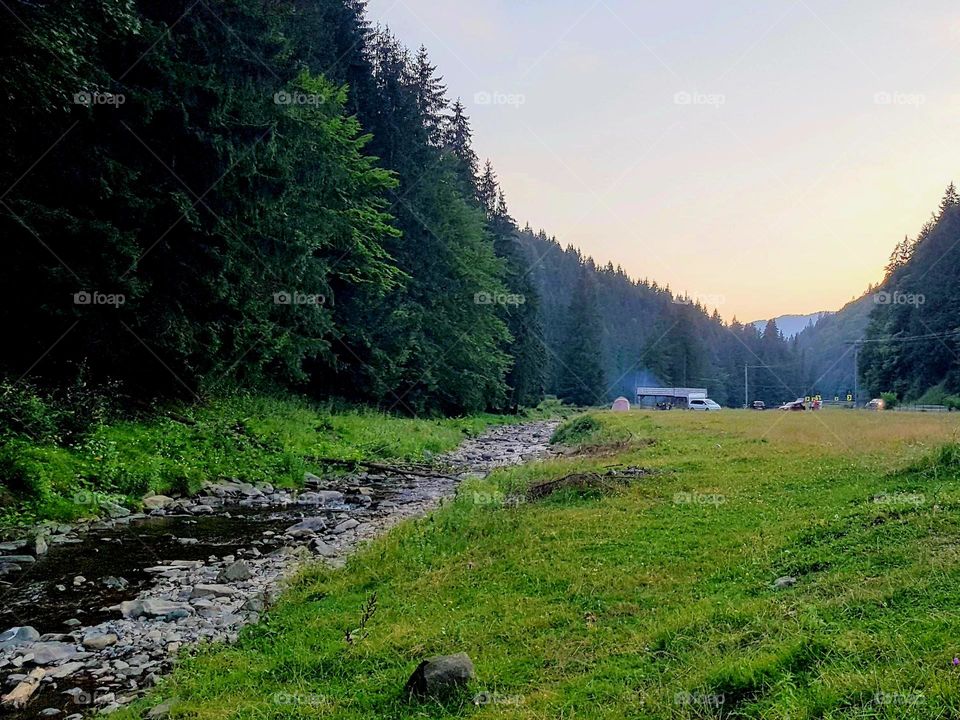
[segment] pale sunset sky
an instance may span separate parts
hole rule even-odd
[[[493,161],[515,218],[580,248],[601,263],[611,260],[635,277],[649,277],[718,308],[725,319],[755,320],[785,314],[838,308],[878,280],[891,249],[906,234],[914,236],[937,205],[948,182],[960,179],[960,6],[955,1],[831,0],[676,0],[670,3],[629,0],[370,0],[370,20],[387,25],[411,48],[426,44],[453,97],[462,97],[472,119],[476,153]]]

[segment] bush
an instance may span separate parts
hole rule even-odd
[[[556,444],[572,446],[584,444],[602,430],[602,425],[597,419],[589,415],[583,415],[566,422],[558,428],[551,439],[551,444]]]
[[[891,409],[895,408],[898,404],[898,398],[896,394],[892,392],[885,392],[881,394],[881,398],[884,402],[884,404],[887,409]]]
[[[33,386],[22,382],[14,383],[5,380],[0,383],[0,440],[27,437],[42,443],[52,443],[58,440],[60,424],[63,420],[63,412],[47,399],[41,396]]]
[[[26,496],[32,499],[47,500],[56,492],[69,490],[75,483],[79,469],[73,455],[67,450],[50,446],[37,446],[23,440],[10,440],[0,447],[0,480],[13,493]]]

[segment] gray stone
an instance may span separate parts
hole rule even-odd
[[[790,576],[785,576],[778,578],[773,584],[774,589],[785,589],[794,586],[798,580],[794,577]]]
[[[36,559],[30,555],[8,555],[6,556],[0,556],[0,564],[31,564],[36,562]]]
[[[199,584],[194,586],[191,594],[191,598],[222,597],[228,597],[236,594],[238,592],[233,588],[225,585],[209,584]]]
[[[294,538],[302,537],[309,537],[325,530],[326,524],[325,519],[318,517],[308,518],[297,524],[289,528],[284,532]]]
[[[408,681],[405,687],[406,694],[420,696],[441,696],[465,685],[476,677],[474,665],[466,653],[459,653],[454,655],[434,657],[421,662]]]
[[[245,562],[241,560],[233,563],[220,572],[217,577],[217,583],[234,582],[247,580],[253,577],[253,573],[249,565]]]
[[[99,651],[111,646],[117,643],[119,639],[117,635],[113,633],[98,631],[93,631],[86,634],[82,640],[82,645],[86,648]]]
[[[163,720],[168,717],[176,702],[175,700],[168,700],[154,707],[146,713],[146,718],[149,720]]]
[[[336,549],[332,546],[320,540],[316,540],[312,545],[314,552],[323,557],[334,557],[337,553]]]
[[[68,662],[49,672],[46,676],[52,679],[62,679],[74,674],[84,668],[85,664],[82,662]]]
[[[151,510],[165,509],[166,508],[175,502],[174,499],[163,495],[153,495],[146,498],[143,501],[144,508]]]
[[[345,520],[334,527],[332,531],[335,534],[342,534],[361,525],[357,520],[350,518]]]
[[[244,604],[241,609],[248,612],[254,612],[261,613],[265,608],[265,600],[262,593],[261,595],[254,596],[248,599]]]
[[[130,515],[131,511],[115,503],[109,502],[102,503],[102,507],[109,517],[113,519],[117,519],[126,517]]]
[[[156,599],[150,599],[142,600],[138,599],[121,603],[111,609],[119,611],[127,619],[134,619],[140,617],[184,617],[192,613],[192,609],[186,604]]]
[[[0,635],[0,650],[6,649],[37,642],[40,638],[40,633],[32,627],[25,626],[11,628]]]
[[[82,654],[74,645],[61,642],[45,642],[32,644],[30,651],[33,656],[32,662],[37,665],[44,666],[55,664],[68,660],[73,659]]]
[[[297,498],[297,503],[301,505],[307,505],[326,506],[340,504],[344,502],[344,494],[337,491],[325,490],[301,493]]]

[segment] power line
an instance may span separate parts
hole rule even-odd
[[[932,333],[924,335],[901,337],[890,336],[885,338],[865,339],[854,341],[848,341],[844,344],[857,346],[859,345],[877,343],[886,343],[909,342],[921,340],[942,340],[956,337],[960,337],[960,329],[947,333]]]

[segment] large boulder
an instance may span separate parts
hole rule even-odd
[[[476,677],[474,665],[466,653],[459,653],[454,655],[433,657],[421,662],[406,684],[405,690],[408,695],[414,695],[420,697],[436,697],[445,695],[466,685]]]
[[[0,634],[0,651],[10,648],[33,643],[39,641],[40,635],[38,631],[31,627],[26,626],[12,628]]]

